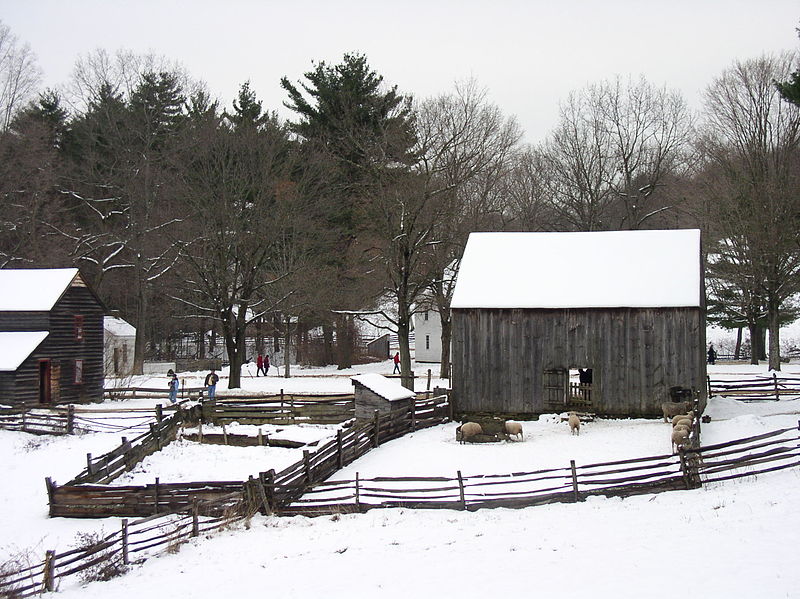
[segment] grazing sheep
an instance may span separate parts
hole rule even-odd
[[[683,430],[688,434],[692,433],[691,432],[691,428],[688,426],[684,424],[677,424],[673,429],[673,431],[678,430]]]
[[[471,422],[467,422],[457,429],[456,439],[462,443],[470,441],[472,437],[482,434],[482,429],[479,423]]]
[[[673,417],[679,414],[687,414],[692,408],[691,402],[686,401],[682,402],[663,402],[661,405],[665,424],[667,422]]]
[[[575,434],[580,435],[580,420],[575,411],[571,411],[573,412],[569,412],[568,419],[569,426],[571,430],[571,434]]]
[[[672,419],[672,425],[674,426],[676,425],[678,421],[686,419],[692,419],[686,414],[681,414],[674,416]]]
[[[523,431],[521,423],[508,421],[505,424],[505,433],[510,436],[517,436],[519,440],[523,440]]]
[[[691,429],[692,427],[692,420],[685,417],[683,417],[673,421],[673,428],[682,424]]]
[[[671,436],[672,446],[673,452],[677,451],[677,448],[683,446],[688,442],[689,438],[689,431],[684,427],[682,426],[674,428]]]

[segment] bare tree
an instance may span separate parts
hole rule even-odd
[[[18,39],[5,24],[0,21],[0,132],[7,130],[11,123],[15,112],[31,100],[36,92],[41,79],[41,72],[35,55],[28,44],[20,44]]]
[[[800,108],[782,101],[774,82],[786,79],[790,74],[794,57],[786,53],[736,63],[715,80],[706,91],[704,135],[701,146],[707,162],[708,225],[718,243],[720,277],[734,279],[746,295],[761,297],[766,307],[769,330],[769,369],[780,370],[780,315],[788,299],[800,289]]]

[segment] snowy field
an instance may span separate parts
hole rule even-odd
[[[83,586],[70,582],[60,597],[103,598],[189,595],[199,599],[250,595],[259,587],[279,597],[482,597],[503,594],[570,597],[670,597],[690,591],[705,598],[757,595],[770,598],[799,596],[800,574],[791,551],[800,530],[800,515],[795,506],[800,486],[800,468],[708,485],[701,489],[622,499],[592,498],[583,503],[465,513],[455,511],[375,510],[366,514],[311,519],[256,516],[249,530],[243,526],[188,543],[176,554],[158,555],[120,579]],[[498,473],[568,465],[570,458],[582,463],[666,453],[669,449],[668,425],[656,420],[598,420],[584,424],[580,437],[570,436],[568,426],[553,414],[525,424],[525,442],[471,445],[456,444],[453,423],[421,431],[383,445],[340,472],[335,477],[414,474],[452,476],[459,468],[465,474]],[[0,560],[19,551],[30,551],[31,559],[41,559],[47,549],[63,550],[73,546],[76,532],[117,530],[120,520],[48,519],[44,476],[65,483],[84,467],[87,453],[98,455],[118,445],[118,434],[90,434],[72,437],[40,437],[0,430],[3,490],[0,500]],[[142,463],[125,482],[171,482],[219,478],[233,480],[296,461],[303,450],[202,446],[184,441],[176,443]],[[713,421],[703,426],[703,443],[708,444],[798,425],[800,401],[745,403],[714,397],[707,410]],[[349,375],[319,368],[288,380],[275,376],[244,379],[253,392],[285,389],[300,392],[349,391]],[[263,433],[307,442],[324,441],[336,427],[263,427]],[[711,377],[767,373],[764,367],[718,365],[710,368]],[[151,405],[164,400],[113,402],[117,407]],[[230,427],[228,432],[257,434],[257,427]],[[386,362],[360,372],[392,370]],[[783,372],[800,374],[800,365],[790,364]]]

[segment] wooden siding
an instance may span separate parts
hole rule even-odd
[[[46,359],[51,361],[53,376],[58,376],[58,393],[52,397],[52,403],[76,403],[102,400],[103,378],[103,308],[91,291],[84,286],[72,286],[64,294],[50,312],[12,312],[0,313],[0,331],[25,331],[44,330],[50,333],[44,341],[22,364],[15,373],[4,373],[0,380],[0,403],[22,403],[34,406],[39,403],[39,361]],[[75,340],[75,315],[83,315],[83,340]],[[83,383],[75,384],[75,360],[83,360]]]
[[[660,403],[669,399],[669,386],[695,387],[702,392],[705,406],[705,330],[700,308],[673,308],[651,309],[619,308],[614,309],[453,309],[453,334],[452,379],[454,408],[458,412],[493,412],[503,414],[539,414],[547,411],[544,399],[546,370],[588,367],[593,369],[593,408],[596,413],[620,416],[652,416],[660,414]]]

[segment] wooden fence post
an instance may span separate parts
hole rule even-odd
[[[777,376],[776,372],[773,371],[773,381],[775,396],[775,400],[778,401],[780,400],[779,390]]]
[[[431,382],[431,368],[427,369],[427,380],[426,391],[430,391],[431,387],[430,388]]]
[[[121,523],[122,527],[121,535],[122,549],[122,559],[124,565],[128,565],[129,563],[128,531],[128,519],[122,519]]]
[[[291,422],[292,424],[296,424],[295,408],[294,403],[294,396],[290,394],[290,406]]]
[[[466,505],[465,492],[462,474],[460,470],[457,471],[457,475],[459,486],[459,499],[461,503],[461,509],[466,511]]]
[[[411,402],[411,425],[412,431],[416,431],[417,430],[416,421],[416,398],[414,398]]]
[[[46,477],[45,479],[48,497],[49,509],[49,517],[53,515],[54,498],[55,486],[52,481],[51,477]]]
[[[199,423],[198,421],[198,440],[201,445],[203,442],[203,424],[201,420]]]
[[[261,494],[263,501],[264,515],[273,515],[273,511],[271,503],[269,499],[268,484],[268,472],[260,472],[259,475],[260,494]]]
[[[312,484],[311,474],[310,459],[310,454],[309,450],[303,450],[303,459],[306,481],[306,485],[309,486]]]
[[[152,422],[149,426],[150,430],[150,434],[156,442],[158,451],[162,449],[161,442],[160,431],[157,432],[156,426]]]
[[[156,416],[156,420],[160,425],[163,419],[163,408],[161,404],[156,404],[155,408]]]
[[[259,426],[258,433],[258,442],[259,446],[263,446],[264,444],[264,440],[261,428]]]
[[[73,404],[69,404],[67,408],[67,413],[66,434],[70,435],[74,434],[74,426],[75,410]]]
[[[680,466],[682,475],[686,489],[691,489],[691,487],[687,465],[685,455],[685,451],[682,445],[678,447]]]
[[[710,375],[707,375],[708,396],[708,400],[709,399],[713,398],[711,381]]]
[[[379,446],[379,410],[374,410],[373,426],[374,428],[373,447],[376,448]]]
[[[356,472],[355,483],[355,504],[358,512],[361,512],[360,497],[359,478],[359,474],[360,473]]]
[[[22,432],[26,432],[26,413],[27,413],[25,409],[23,409],[22,413],[21,424],[21,428]]]
[[[87,471],[90,476],[94,474],[93,470],[92,459],[92,455],[91,453],[87,453]]]
[[[266,474],[266,488],[267,496],[269,504],[271,511],[276,509],[275,486],[275,474],[276,474],[274,469],[270,469]]]
[[[578,484],[576,470],[576,465],[574,460],[570,460],[570,464],[574,496],[575,503],[580,500],[578,488]]]
[[[341,429],[337,429],[336,435],[337,451],[337,469],[341,470],[344,466],[343,446],[342,431]]]
[[[226,426],[223,422],[222,426],[223,436],[224,441],[224,445],[228,446],[228,437],[226,427]]]
[[[54,574],[55,564],[55,551],[49,549],[46,553],[43,571],[43,586],[45,591],[49,592],[53,592],[55,588],[54,580],[55,578]]]
[[[155,477],[154,496],[154,514],[158,514],[159,498],[159,477]]]

